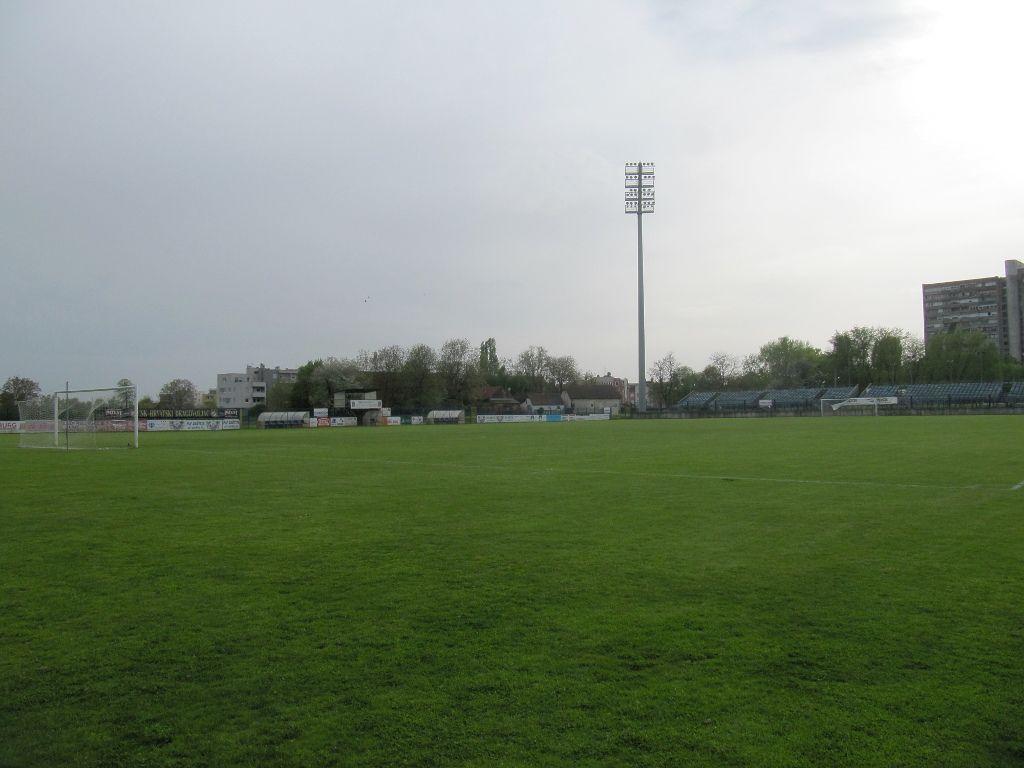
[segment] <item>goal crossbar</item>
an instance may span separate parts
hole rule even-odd
[[[132,385],[81,389],[65,388],[18,403],[20,420],[19,447],[80,449],[139,448],[139,406],[136,386]]]

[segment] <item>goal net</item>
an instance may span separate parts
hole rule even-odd
[[[886,409],[897,404],[899,400],[895,397],[852,397],[848,398],[830,399],[824,397],[821,401],[821,416],[829,416],[879,415]]]
[[[19,446],[31,448],[88,449],[138,448],[138,411],[136,390],[134,386],[81,390],[64,390],[18,402],[20,421]]]

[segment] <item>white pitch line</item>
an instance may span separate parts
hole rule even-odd
[[[1022,481],[1013,486],[1011,490],[1016,491],[1021,490],[1024,486],[1024,481]]]
[[[957,485],[912,483],[889,483],[876,481],[836,480],[760,477],[752,476],[673,473],[636,472],[613,470],[596,470],[549,467],[540,469],[497,465],[476,465],[435,462],[422,462],[409,460],[352,458],[347,461],[403,466],[425,467],[454,470],[482,471],[493,470],[522,472],[533,474],[545,473],[582,474],[663,479],[701,480],[831,486],[952,490],[1005,489],[1005,486],[987,486],[980,484]],[[1024,487],[1023,480],[1019,487]]]

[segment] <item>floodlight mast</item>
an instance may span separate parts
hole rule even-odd
[[[626,162],[625,167],[625,213],[637,215],[638,251],[638,348],[639,376],[637,388],[637,407],[640,412],[646,412],[645,330],[644,325],[644,293],[642,215],[654,212],[654,197],[655,165],[649,162]]]

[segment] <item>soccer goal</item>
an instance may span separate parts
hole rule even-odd
[[[20,421],[19,446],[28,448],[91,449],[138,448],[138,404],[136,387],[130,386],[93,389],[64,390],[18,402]]]
[[[871,415],[878,416],[880,412],[879,407],[892,406],[898,404],[898,397],[853,397],[849,398],[830,399],[824,398],[821,401],[821,416]]]

